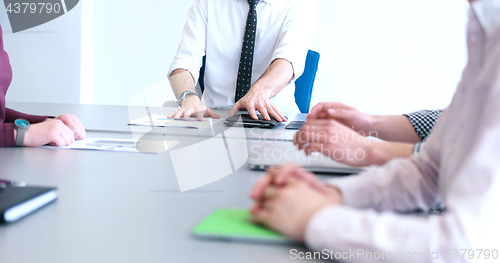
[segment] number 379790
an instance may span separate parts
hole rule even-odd
[[[9,13],[17,13],[15,14],[24,13],[59,13],[63,10],[61,10],[61,5],[58,3],[53,4],[51,3],[11,3],[6,7],[6,11]]]

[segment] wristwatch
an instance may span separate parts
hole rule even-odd
[[[182,108],[181,103],[188,95],[193,95],[198,96],[198,95],[196,92],[192,91],[185,91],[178,97],[177,102],[178,106]]]
[[[16,147],[23,147],[25,134],[28,129],[29,129],[31,125],[29,121],[22,119],[16,119],[14,123],[14,128],[16,129],[17,133],[15,144]]]

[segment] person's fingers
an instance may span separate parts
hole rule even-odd
[[[266,187],[263,192],[261,196],[261,199],[266,200],[267,202],[267,200],[275,198],[278,194],[278,189],[275,187],[271,185],[267,187]]]
[[[333,120],[308,120],[303,127],[301,127],[294,137],[293,143],[297,146],[299,150],[302,150],[305,145],[312,142],[321,142],[325,143],[333,136],[339,136],[332,133],[332,132],[336,131],[337,127],[340,127],[341,124]]]
[[[174,119],[177,120],[181,119],[184,114],[185,109],[183,108],[181,108],[175,112]]]
[[[299,145],[307,142],[306,137],[305,137],[308,130],[308,123],[306,122],[296,133],[293,140],[294,144],[298,146]]]
[[[321,130],[327,128],[325,127],[329,127],[336,128],[339,123],[338,121],[331,119],[319,119],[317,120],[309,120],[302,126],[300,130],[310,132],[308,131],[317,130]]]
[[[63,146],[68,146],[72,144],[75,140],[73,131],[68,127],[64,125],[60,127],[59,126],[59,131],[60,135],[64,140],[65,141],[65,145]]]
[[[266,211],[272,212],[276,206],[278,201],[277,200],[273,198],[274,199],[267,199],[260,204],[261,205],[260,210],[264,210],[262,211],[268,210]],[[276,193],[277,196],[280,193]]]
[[[207,117],[210,117],[215,119],[219,119],[221,116],[215,112],[211,110],[211,109],[207,107]]]
[[[265,120],[270,121],[271,119],[268,113],[268,111],[266,107],[262,104],[261,103],[257,105],[256,109],[258,110]]]
[[[316,142],[319,143],[326,143],[330,140],[329,131],[323,127],[321,127],[313,126],[305,131],[301,131],[297,132],[297,136],[298,136],[296,145],[301,149],[302,146],[308,143]]]
[[[249,103],[246,107],[246,109],[251,117],[252,119],[257,120],[258,120],[258,118],[255,107],[254,107],[253,103]]]
[[[329,102],[331,103],[326,103],[325,105],[326,110],[329,109],[338,109],[348,110],[352,110],[356,109],[343,103],[337,102]]]
[[[298,150],[302,150],[303,146],[309,143],[308,140],[308,138],[307,131],[300,131],[296,133],[294,139],[294,144],[297,146]]]
[[[228,114],[228,118],[233,116],[237,113],[238,109],[237,111],[234,107],[232,108],[231,109]]]
[[[288,188],[292,189],[302,184],[308,184],[311,179],[301,174],[297,174],[294,176],[287,177],[285,182]],[[305,170],[300,172],[304,172],[305,174]]]
[[[72,131],[68,129],[67,131],[70,139],[70,144],[72,144],[76,141],[75,136],[75,134],[71,132]]]
[[[82,140],[86,138],[86,131],[82,123],[79,119],[75,117],[75,121],[79,127],[79,129],[78,136],[75,135],[75,139],[78,140]]]
[[[279,174],[274,177],[274,184],[278,185],[292,185],[296,183],[303,182],[315,189],[323,193],[327,193],[323,183],[312,173],[292,163],[285,165],[290,169]]]
[[[319,112],[316,119],[324,119],[328,118],[328,112],[321,111],[323,112]]]
[[[275,112],[280,116],[281,120],[281,122],[285,122],[289,120],[286,118],[287,117],[283,115],[274,104],[273,105],[271,101],[271,103],[272,107],[274,111]]]
[[[257,201],[251,206],[250,210],[251,214],[255,214],[259,212],[262,209],[263,205],[262,206],[263,202],[261,201]]]
[[[327,112],[327,118],[338,120],[340,121],[345,120],[351,121],[356,117],[354,112],[352,110],[336,109],[329,109]]]
[[[196,117],[198,121],[202,121],[204,117],[205,112],[201,111],[197,111],[199,112],[196,112]]]
[[[84,135],[85,133],[85,129],[84,131],[83,126],[81,123],[75,115],[66,115],[66,121],[63,120],[63,123],[73,132],[73,136],[76,140],[77,138],[80,139],[83,133]]]
[[[61,121],[65,124],[65,125],[71,129],[74,134],[76,134],[78,131],[78,127],[76,123],[74,121],[73,116],[72,116],[68,114],[65,114],[58,117],[56,118]]]
[[[334,103],[335,105],[334,109],[335,108],[336,109],[349,110],[353,110],[357,111],[357,109],[348,105],[338,102]]]
[[[262,194],[265,188],[270,184],[271,180],[271,176],[267,175],[262,177],[254,184],[254,185],[251,191],[250,196],[252,199],[257,200]]]
[[[295,134],[293,138],[293,142],[295,146],[296,145],[297,146],[300,140],[300,135],[301,133],[300,128]]]
[[[167,118],[170,119],[174,118],[180,109],[179,109],[177,110],[176,110],[167,115]]]
[[[268,225],[269,224],[272,211],[269,209],[260,209],[259,211],[254,214],[253,215],[251,219],[252,222],[255,223],[264,225]]]
[[[56,146],[60,147],[69,145],[71,143],[71,139],[74,139],[74,134],[65,123],[60,120],[61,119],[57,119],[51,124],[49,133],[50,139],[50,141],[54,143]]]
[[[293,163],[286,163],[276,174],[273,178],[273,179],[272,183],[276,185],[277,186],[283,186],[286,182],[288,178],[292,176],[296,176],[298,174],[297,172],[301,168],[297,165]]]
[[[65,146],[65,140],[58,134],[53,136],[50,139],[49,145],[58,147],[62,147]]]
[[[310,112],[308,116],[308,119],[317,119],[319,114],[322,112],[324,112],[326,108],[328,108],[329,103],[322,102],[313,107]]]
[[[321,143],[311,143],[304,147],[304,152],[306,155],[310,155],[313,153],[320,153],[326,156],[326,153],[325,155],[323,151],[326,147]],[[330,156],[327,156],[328,157],[330,158]]]
[[[190,109],[185,110],[184,113],[184,114],[182,118],[184,121],[188,121],[190,117],[191,117],[194,112],[194,110],[190,108]]]
[[[231,109],[229,112],[228,117],[232,117],[232,116],[236,115],[236,114],[241,108],[241,103],[238,101]]]
[[[276,120],[276,121],[281,122],[285,121],[276,110],[277,110],[272,103],[273,102],[268,101],[266,105],[266,109],[268,113],[268,115]]]
[[[320,103],[314,107],[311,111],[308,116],[308,119],[319,119],[328,117],[328,110],[332,109],[335,110],[353,111],[357,111],[356,109],[350,106],[337,102],[322,102],[324,103]]]

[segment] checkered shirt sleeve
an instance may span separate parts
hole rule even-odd
[[[433,127],[443,111],[444,110],[421,110],[423,111],[412,112],[414,113],[405,114],[403,115],[407,116],[421,140],[424,141],[431,132]]]

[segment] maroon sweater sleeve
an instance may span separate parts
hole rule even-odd
[[[11,147],[15,146],[14,130],[14,126],[13,123],[1,123],[0,126],[0,147]]]
[[[43,116],[26,114],[7,108],[6,107],[5,122],[6,123],[13,123],[17,119],[24,119],[28,121],[32,124],[34,124],[42,122],[46,120],[50,116]]]
[[[46,120],[49,116],[44,116],[32,115],[21,113],[11,109],[6,108],[5,123],[0,123],[0,147],[11,147],[15,146],[14,128],[14,124],[13,124],[16,119],[24,119],[28,121],[32,124],[40,123]]]

